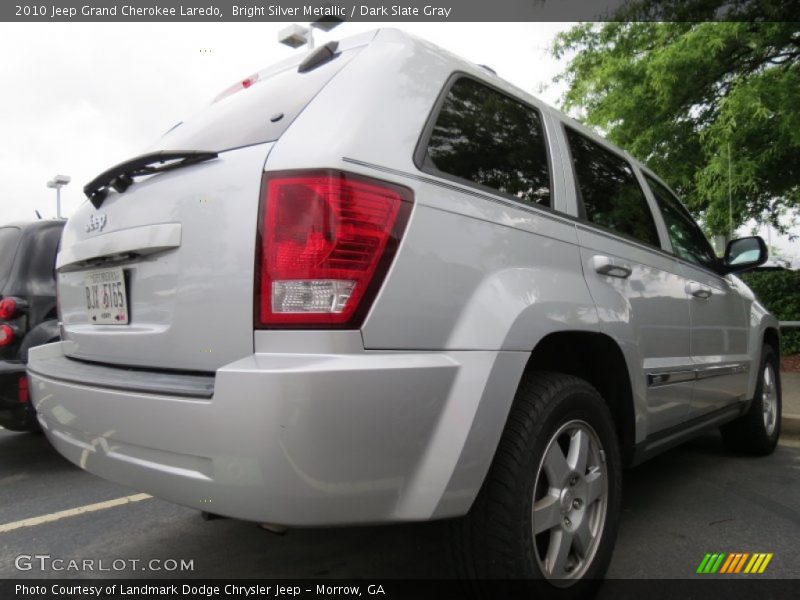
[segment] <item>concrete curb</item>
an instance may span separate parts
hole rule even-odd
[[[782,415],[781,432],[787,434],[800,435],[800,415],[783,413]]]

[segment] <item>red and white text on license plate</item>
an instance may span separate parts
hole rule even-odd
[[[89,272],[85,277],[85,292],[88,321],[92,324],[128,324],[127,298],[123,268],[112,268]]]

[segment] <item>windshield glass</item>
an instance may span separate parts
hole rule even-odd
[[[4,288],[12,267],[21,235],[20,229],[13,227],[4,227],[0,229],[0,291]]]

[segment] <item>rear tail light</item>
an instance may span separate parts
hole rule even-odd
[[[10,346],[14,342],[15,336],[15,330],[10,325],[6,324],[0,324],[0,347]]]
[[[275,173],[265,175],[260,212],[257,266],[255,326],[265,328],[357,328],[361,323],[384,279],[406,225],[414,197],[408,188],[343,172],[325,170],[321,171]]]
[[[15,317],[20,307],[18,300],[12,297],[7,297],[0,300],[0,320],[9,320]]]
[[[18,384],[18,402],[23,403],[29,402],[29,390],[27,376],[23,374],[20,376]]]

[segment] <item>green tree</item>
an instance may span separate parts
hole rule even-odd
[[[662,175],[713,234],[729,232],[729,159],[734,228],[752,218],[784,230],[778,220],[780,213],[800,207],[800,22],[779,21],[786,15],[771,12],[769,2],[732,1],[731,21],[698,21],[719,16],[717,3],[702,0],[667,3],[651,0],[638,3],[617,16],[628,20],[578,25],[558,36],[553,46],[554,57],[570,59],[566,70],[557,80],[568,83],[562,105]],[[775,21],[753,20],[757,14]],[[646,21],[655,17],[673,22]]]

